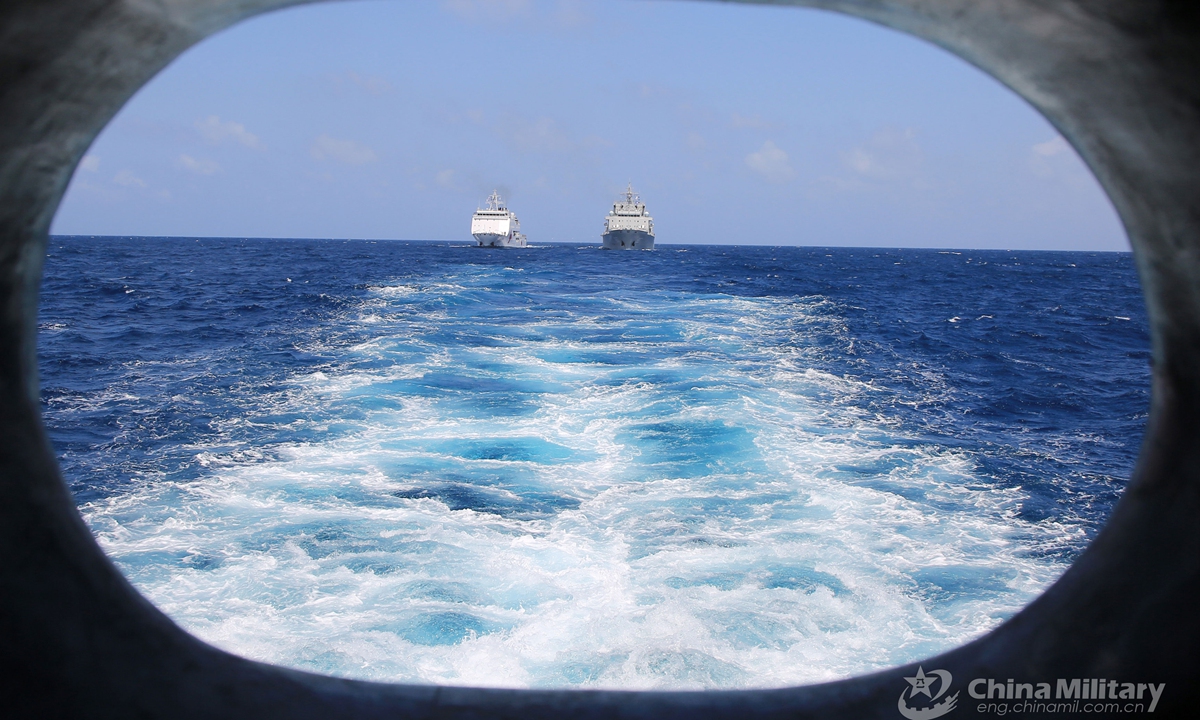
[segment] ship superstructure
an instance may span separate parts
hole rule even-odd
[[[613,206],[605,221],[605,230],[602,236],[603,249],[638,249],[653,250],[654,243],[653,219],[646,210],[645,205],[629,184],[624,194]]]
[[[477,210],[472,217],[471,234],[481,247],[506,247],[523,248],[527,246],[527,237],[520,232],[520,224],[516,215],[507,209],[498,192],[494,191],[487,200],[485,208]]]

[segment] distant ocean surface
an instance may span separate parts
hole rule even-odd
[[[324,673],[377,680],[528,687],[721,688],[779,686],[838,678],[918,659],[977,637],[1016,612],[1065,570],[1110,514],[1134,463],[1148,406],[1149,354],[1143,303],[1129,254],[660,245],[655,252],[611,252],[574,244],[489,252],[462,244],[370,241],[54,237],[47,262],[40,317],[41,372],[47,426],[81,512],[110,556],[149,598],[191,633],[247,657]]]

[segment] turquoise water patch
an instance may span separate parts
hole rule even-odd
[[[779,588],[812,592],[824,587],[837,596],[848,591],[836,576],[809,568],[793,567],[772,570],[762,581],[762,586],[768,589]]]
[[[550,442],[540,438],[526,437],[510,437],[491,440],[468,439],[444,441],[440,446],[436,445],[430,449],[438,450],[470,460],[492,460],[516,462],[531,462],[545,464],[551,464],[570,461],[576,459],[578,454],[570,448]]]
[[[498,625],[467,613],[452,611],[426,613],[419,616],[406,625],[398,634],[414,644],[430,646],[455,645],[467,639],[471,639],[501,629]]]
[[[1009,591],[1010,585],[1015,579],[1014,574],[1006,570],[987,567],[954,566],[924,568],[916,571],[911,575],[917,584],[917,592],[923,597],[941,606],[945,606],[965,598],[977,598],[981,596],[995,596]]]
[[[780,687],[828,680],[918,660],[978,637],[1036,597],[1086,544],[1117,497],[1134,455],[1146,405],[1144,316],[1131,260],[1122,255],[991,253],[984,267],[938,252],[795,248],[677,248],[623,255],[565,246],[496,253],[437,243],[216,240],[170,240],[54,238],[48,259],[40,343],[45,421],[81,512],[103,547],[147,598],[204,641],[254,659],[343,676],[394,682],[523,687],[709,688]],[[1138,322],[1106,322],[1115,311]]]
[[[667,472],[676,477],[698,477],[722,472],[737,473],[761,471],[765,469],[751,432],[742,427],[732,426],[726,422],[713,420],[667,421],[633,425],[615,436],[616,441],[629,444],[635,448],[640,462],[651,474],[663,474]]]

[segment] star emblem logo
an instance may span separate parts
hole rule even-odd
[[[937,675],[931,676],[927,676],[924,672],[922,666],[918,666],[918,671],[915,676],[903,678],[912,686],[909,694],[911,698],[919,694],[922,694],[932,699],[931,684],[935,678],[939,679]]]
[[[897,707],[901,715],[909,720],[932,720],[947,714],[956,708],[959,693],[956,692],[943,698],[947,693],[952,682],[952,676],[949,671],[942,669],[935,669],[926,674],[922,665],[913,676],[903,678],[910,686],[902,691],[898,700]],[[924,701],[916,700],[917,695],[923,695],[928,699]],[[916,699],[914,706],[908,703]],[[938,683],[934,692],[934,682]]]

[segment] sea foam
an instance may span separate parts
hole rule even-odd
[[[951,442],[944,428],[966,432],[987,413],[959,408],[970,393],[956,366],[931,362],[923,347],[945,340],[930,328],[912,347],[863,330],[862,307],[830,291],[727,291],[747,273],[705,265],[714,283],[695,290],[685,284],[700,271],[690,265],[674,286],[643,275],[636,284],[603,276],[648,271],[597,252],[584,268],[571,248],[549,248],[521,267],[477,253],[428,269],[303,291],[300,270],[287,271],[305,295],[279,303],[311,314],[268,331],[256,356],[235,341],[120,365],[106,390],[51,399],[50,423],[104,416],[145,418],[105,448],[147,447],[146,455],[117,463],[125,474],[81,499],[81,511],[102,545],[144,594],[189,631],[220,647],[260,660],[342,676],[391,681],[522,687],[710,688],[771,687],[833,679],[922,658],[979,636],[1016,612],[1060,574],[1099,521],[1095,511],[1032,511],[1050,491],[1000,462],[1016,454],[1079,497],[1097,490],[1070,474],[1105,433],[1059,434],[1040,444],[1025,444],[1020,429],[980,442]],[[211,418],[200,430],[169,419],[191,407]],[[64,458],[102,468],[103,449]],[[688,248],[687,262],[707,262],[701,248]],[[671,260],[666,247],[647,263]],[[209,394],[207,382],[230,388]]]

